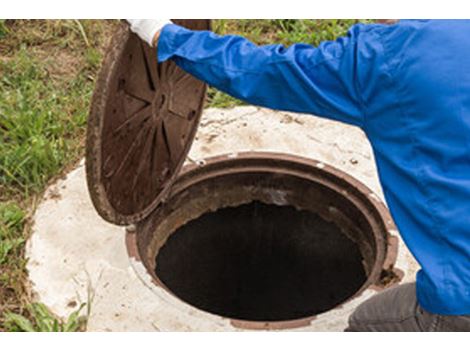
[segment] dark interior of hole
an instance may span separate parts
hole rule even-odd
[[[221,316],[252,321],[278,321],[302,318],[329,310],[353,295],[362,286],[366,279],[360,252],[356,244],[343,234],[337,226],[308,211],[298,211],[294,207],[269,205],[257,202],[231,208],[224,208],[212,213],[208,213],[186,224],[175,232],[161,249],[156,259],[156,275],[179,298],[198,308]]]

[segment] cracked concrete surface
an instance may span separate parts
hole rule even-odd
[[[124,229],[107,223],[98,216],[91,203],[86,186],[83,161],[63,179],[48,188],[35,214],[33,232],[27,245],[28,267],[32,289],[38,300],[46,304],[57,315],[65,317],[82,302],[91,301],[91,314],[88,326],[89,331],[224,331],[239,330],[225,319],[203,312],[184,303],[148,282],[148,275],[140,264],[131,261],[127,255],[124,239]],[[279,112],[248,106],[226,110],[220,109],[209,109],[205,111],[186,163],[190,163],[215,155],[245,151],[268,151],[288,153],[316,159],[323,163],[332,165],[350,174],[368,186],[382,200],[383,196],[377,177],[372,151],[362,131],[354,127],[307,115]],[[341,331],[346,325],[347,317],[357,305],[372,295],[374,291],[366,290],[363,294],[337,309],[320,315],[309,325],[300,329],[312,331]],[[400,240],[397,267],[405,273],[404,281],[412,281],[418,266]]]

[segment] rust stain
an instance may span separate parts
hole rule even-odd
[[[277,321],[271,322],[239,320],[235,319],[230,319],[230,323],[233,327],[241,329],[252,330],[276,330],[293,329],[305,327],[310,325],[312,321],[316,320],[316,316],[306,317],[306,318],[284,321]]]
[[[389,269],[381,271],[381,275],[378,284],[373,285],[372,284],[371,289],[378,291],[398,285],[402,280],[404,276],[404,272],[401,270],[397,268],[390,267]]]

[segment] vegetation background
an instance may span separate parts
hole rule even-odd
[[[86,329],[86,318],[92,307],[82,305],[65,320],[55,317],[43,304],[35,303],[28,286],[24,248],[31,226],[30,220],[36,205],[48,183],[63,173],[65,169],[76,163],[84,154],[84,141],[87,117],[95,79],[108,43],[119,21],[115,20],[0,20],[0,331],[78,331]],[[350,26],[359,20],[213,20],[213,30],[220,34],[240,34],[259,44],[281,43],[287,46],[300,42],[316,45],[325,40],[333,40],[345,34]],[[207,97],[207,107],[232,107],[242,103],[210,87]]]

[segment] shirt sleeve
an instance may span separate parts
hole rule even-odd
[[[208,31],[193,31],[170,23],[163,28],[158,44],[158,62],[173,59],[178,66],[198,78],[226,93],[249,103],[274,109],[313,114],[362,127],[364,120],[364,109],[361,97],[361,84],[368,79],[358,71],[372,72],[367,66],[372,64],[378,46],[373,41],[373,37],[363,30],[364,25],[353,26],[346,36],[333,41],[324,42],[317,47],[304,44],[295,44],[287,48],[282,45],[272,45],[258,46],[243,37],[231,35],[220,36]]]

